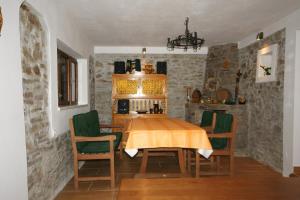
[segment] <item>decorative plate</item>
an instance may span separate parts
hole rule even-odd
[[[219,102],[223,102],[224,100],[227,101],[231,99],[231,94],[229,90],[225,88],[219,88],[216,92],[216,97]]]

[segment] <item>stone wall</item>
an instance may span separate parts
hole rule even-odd
[[[234,113],[238,115],[238,128],[236,148],[236,153],[247,155],[261,162],[270,166],[277,171],[282,172],[283,162],[283,145],[282,141],[283,137],[283,95],[285,56],[285,30],[281,30],[262,40],[254,43],[242,49],[238,50],[236,44],[232,44],[216,46],[209,48],[208,58],[206,70],[206,81],[210,78],[217,80],[218,85],[231,90],[234,95],[236,73],[240,68],[242,75],[240,81],[240,95],[245,97],[247,101],[246,105],[236,105],[232,106],[222,105],[218,105],[218,108],[222,107],[229,112]],[[273,82],[256,83],[257,51],[271,44],[279,44],[278,53],[277,80]],[[200,123],[199,113],[201,109],[194,105],[187,106],[187,114],[186,119]],[[205,94],[208,96],[212,94],[206,87]],[[224,69],[224,63],[229,63],[228,69]]]
[[[283,137],[283,95],[285,56],[285,30],[282,30],[260,41],[250,45],[244,48],[239,51],[239,63],[242,74],[240,85],[240,93],[246,97],[247,101],[247,108],[249,123],[248,137],[249,155],[258,160],[272,167],[278,171],[282,171],[283,157],[283,145],[282,141]],[[255,82],[256,75],[257,51],[264,47],[273,44],[279,44],[278,52],[277,81],[273,82],[259,83]]]
[[[203,90],[204,96],[209,97],[215,98],[215,92],[219,87],[228,89],[231,93],[234,98],[235,86],[236,74],[238,70],[239,66],[238,57],[238,49],[236,43],[229,43],[231,44],[220,45],[209,47],[207,58],[206,72],[205,77],[205,84]]]
[[[27,151],[28,185],[29,199],[37,200],[51,199],[64,185],[72,175],[72,158],[69,134],[65,133],[55,138],[50,138],[49,129],[48,108],[48,80],[47,47],[46,30],[38,16],[29,6],[23,4],[20,9],[20,26],[23,79],[24,112],[25,120],[26,146]]]
[[[93,110],[95,109],[95,73],[94,62],[94,58],[95,57],[91,56],[89,58],[89,99],[90,109]]]
[[[186,92],[183,86],[190,86],[194,88],[203,88],[203,84],[206,61],[206,55],[168,55],[164,54],[160,55],[154,54],[152,55],[146,55],[142,62],[152,63],[155,67],[157,61],[167,61],[168,90],[168,112],[169,116],[176,117],[184,119]],[[95,63],[95,108],[100,112],[100,120],[103,122],[111,122],[111,92],[112,86],[111,77],[114,69],[113,65],[114,61],[125,61],[128,59],[141,59],[141,54],[97,54],[94,61]]]

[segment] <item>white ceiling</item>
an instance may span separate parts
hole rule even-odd
[[[76,23],[85,30],[86,37],[90,38],[95,46],[165,46],[168,37],[174,37],[185,32],[184,21],[187,16],[190,18],[189,28],[192,32],[197,31],[199,36],[203,37],[206,41],[205,46],[223,43],[236,42],[270,24],[289,14],[300,7],[300,0],[56,0],[58,5],[71,15]]]

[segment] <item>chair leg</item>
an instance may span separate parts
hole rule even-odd
[[[195,152],[195,166],[196,170],[195,175],[196,178],[199,178],[200,162],[200,156],[198,152],[197,151],[196,149]]]
[[[122,134],[122,138],[120,144],[120,149],[119,147],[120,151],[120,160],[124,159],[123,158],[123,151],[126,145],[126,141],[124,137],[125,136],[124,132],[125,134],[125,129],[124,126],[121,130]]]
[[[79,186],[78,179],[78,160],[76,159],[74,159],[74,188],[77,190]]]
[[[233,176],[234,170],[234,157],[232,154],[230,157],[230,170],[229,168],[230,172],[230,176]]]
[[[211,169],[214,169],[215,165],[215,164],[214,160],[215,162],[214,156],[210,156],[210,165]]]
[[[187,167],[187,149],[183,149],[183,156],[185,171]]]
[[[111,188],[114,188],[115,186],[115,176],[114,161],[114,153],[115,152],[111,153],[110,164],[110,169],[111,183]]]
[[[183,151],[185,151],[181,148],[179,148],[178,151],[178,157],[180,169],[181,173],[184,174],[186,173],[185,162],[184,156],[183,155]]]
[[[220,171],[220,156],[216,156],[216,163],[217,173],[221,172]]]

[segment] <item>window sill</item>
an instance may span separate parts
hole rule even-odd
[[[58,107],[58,109],[59,111],[72,109],[84,107],[88,106],[88,104],[82,104],[78,105],[64,106]]]

